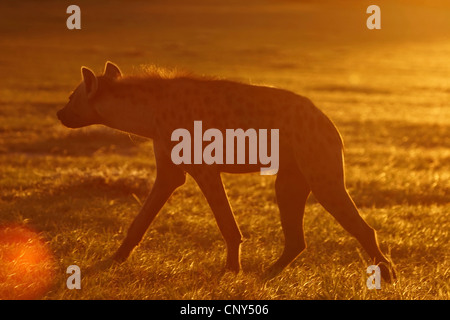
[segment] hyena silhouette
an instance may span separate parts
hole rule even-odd
[[[252,85],[224,80],[180,75],[167,78],[156,73],[124,78],[119,68],[111,62],[107,62],[102,76],[96,76],[89,68],[81,67],[82,81],[73,92],[67,105],[56,114],[62,123],[69,128],[77,128],[95,124],[99,124],[152,139],[156,161],[156,177],[153,187],[142,208],[132,223],[123,242],[112,258],[116,261],[123,262],[142,238],[152,221],[176,188],[184,184],[186,173],[190,174],[198,184],[215,216],[216,221],[227,246],[226,269],[237,272],[241,269],[240,258],[240,247],[242,236],[229,203],[221,178],[221,172],[232,173],[243,173],[259,171],[260,166],[252,164],[183,164],[175,165],[171,159],[171,151],[175,143],[170,137],[176,128],[192,128],[194,121],[202,119],[204,127],[223,129],[229,128],[279,128],[279,166],[275,182],[275,189],[285,241],[285,247],[279,259],[265,271],[265,277],[270,278],[276,276],[306,248],[303,226],[304,211],[307,198],[312,192],[320,204],[352,235],[357,239],[375,264],[380,266],[382,277],[389,282],[394,274],[391,264],[380,250],[375,231],[360,215],[345,186],[342,138],[333,123],[308,99],[288,91],[270,87]]]

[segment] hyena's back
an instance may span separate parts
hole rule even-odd
[[[211,128],[216,128],[224,132],[228,129],[279,129],[280,156],[280,167],[285,161],[292,165],[294,161],[304,171],[310,170],[314,172],[304,172],[307,176],[319,174],[316,172],[324,169],[315,165],[333,161],[336,167],[342,167],[342,142],[340,134],[330,119],[307,98],[288,91],[272,87],[258,86],[223,80],[173,79],[166,84],[171,87],[167,92],[173,92],[172,97],[182,98],[181,101],[172,101],[161,108],[161,122],[171,121],[165,133],[167,138],[175,128],[191,129],[194,121],[202,120],[204,130]],[[241,172],[242,167],[235,165],[231,167],[224,165],[223,171],[232,172]],[[268,147],[270,151],[270,138]]]
[[[209,80],[187,79],[186,78],[168,80],[167,85],[170,89],[166,91],[170,96],[166,99],[174,99],[168,103],[161,103],[165,106],[160,108],[161,121],[170,119],[169,130],[171,131],[176,128],[192,126],[194,120],[202,120],[205,129],[210,128],[217,128],[221,130],[232,128],[276,129],[280,129],[280,143],[293,148],[295,143],[300,148],[308,148],[309,152],[313,151],[315,143],[335,145],[338,150],[342,147],[341,138],[336,128],[329,118],[307,98],[285,90],[271,87],[251,85],[224,80]]]
[[[258,86],[223,80],[181,78],[163,80],[166,94],[162,96],[155,92],[161,101],[156,101],[159,110],[155,115],[158,123],[164,123],[165,127],[160,129],[164,140],[168,140],[174,129],[184,128],[192,132],[194,121],[201,120],[204,131],[210,128],[215,128],[225,133],[227,129],[270,129],[279,129],[280,165],[287,161],[291,163],[300,161],[300,163],[317,161],[321,162],[330,160],[334,158],[338,166],[340,162],[342,143],[339,133],[334,125],[309,99],[286,90],[263,86]],[[223,164],[220,171],[231,172],[252,172],[252,168],[234,164],[230,166]],[[261,166],[258,162],[253,169],[257,170]],[[268,150],[272,150],[268,139]]]

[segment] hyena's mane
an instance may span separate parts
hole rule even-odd
[[[220,78],[216,77],[196,74],[191,71],[183,69],[175,68],[166,68],[154,65],[141,65],[130,75],[123,78],[124,81],[129,80],[139,80],[143,81],[148,80],[168,80],[181,79],[204,80],[219,80]]]
[[[195,79],[200,78],[206,78],[205,76],[201,76],[197,75],[190,71],[182,69],[176,68],[165,68],[154,65],[141,65],[138,70],[137,74],[130,76],[131,77],[139,78],[144,79],[168,79],[187,78],[191,78]]]
[[[149,85],[154,84],[162,84],[166,79],[167,81],[174,80],[192,80],[205,81],[224,80],[222,78],[195,74],[193,72],[176,68],[164,68],[153,65],[142,65],[135,69],[130,75],[126,75],[116,79],[112,79],[105,76],[98,76],[98,94],[100,95],[104,92],[113,92],[119,96],[123,88],[131,85],[136,88],[142,87],[144,89],[148,89]]]

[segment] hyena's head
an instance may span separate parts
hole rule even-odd
[[[101,118],[97,111],[93,102],[94,99],[98,90],[98,80],[94,73],[87,67],[81,67],[82,81],[75,89],[69,97],[69,102],[62,109],[57,112],[57,116],[62,124],[70,128],[78,128],[94,124],[98,124],[101,123]],[[108,61],[105,66],[104,75],[106,77],[116,79],[122,76],[120,69],[114,64]]]

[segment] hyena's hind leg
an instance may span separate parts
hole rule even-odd
[[[380,250],[377,238],[376,231],[370,226],[366,222],[361,216],[354,202],[347,191],[345,184],[344,166],[342,149],[338,146],[333,146],[326,150],[321,150],[320,155],[316,154],[314,161],[305,160],[305,157],[299,157],[299,162],[302,169],[306,172],[305,176],[311,188],[312,192],[318,201],[342,226],[347,231],[357,239],[375,264],[379,264],[381,270],[381,274],[385,281],[391,282],[391,271],[395,278],[395,274],[390,263]]]
[[[310,188],[304,177],[298,168],[292,154],[282,154],[284,162],[280,166],[275,183],[276,198],[280,213],[281,223],[285,239],[285,246],[282,254],[278,260],[265,272],[265,278],[269,279],[277,275],[295,259],[306,247],[306,243],[304,237],[304,227],[303,220],[306,201],[310,193]]]

